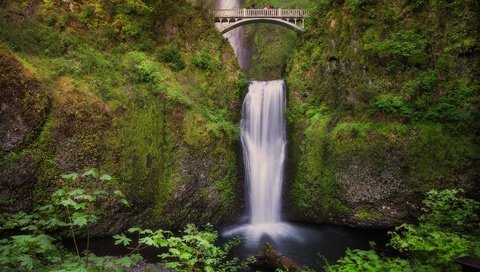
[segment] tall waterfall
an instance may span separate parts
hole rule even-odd
[[[241,125],[241,136],[249,198],[250,223],[245,225],[238,225],[230,227],[223,232],[224,236],[241,234],[244,242],[253,247],[257,246],[261,239],[265,235],[273,239],[278,239],[282,237],[291,237],[297,239],[295,230],[290,225],[281,221],[281,199],[286,147],[286,132],[284,116],[285,106],[285,83],[282,79],[272,81],[251,81],[249,87],[249,91],[244,101]],[[243,71],[248,70],[249,60],[248,47],[244,38],[243,27],[239,27],[225,34],[233,48],[237,57],[239,64]],[[217,0],[217,8],[221,9],[238,8],[242,5],[243,0]]]
[[[243,103],[243,115],[241,123],[241,136],[246,172],[246,177],[249,190],[251,224],[280,223],[281,200],[282,186],[286,144],[286,136],[284,115],[285,107],[285,85],[283,80],[276,80],[274,81],[252,81],[249,87],[249,91]]]

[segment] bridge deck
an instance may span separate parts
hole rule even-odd
[[[227,19],[257,18],[268,18],[291,19],[302,19],[308,16],[308,14],[305,10],[299,9],[214,9],[213,12],[216,20]]]

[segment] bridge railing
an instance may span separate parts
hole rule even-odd
[[[213,9],[212,12],[216,18],[260,18],[264,17],[269,18],[275,17],[282,18],[303,18],[308,16],[308,14],[305,10],[299,9]]]

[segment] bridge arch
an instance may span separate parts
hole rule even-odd
[[[245,8],[241,9],[216,9],[212,10],[216,24],[219,23],[218,28],[221,33],[224,34],[240,26],[256,23],[268,23],[280,25],[297,32],[303,32],[305,27],[305,19],[308,15],[307,11],[300,9],[248,9]]]
[[[292,22],[287,21],[287,20],[276,18],[249,18],[247,19],[242,19],[235,22],[230,22],[226,27],[222,27],[220,30],[221,33],[224,34],[238,27],[245,25],[257,23],[267,23],[279,25],[285,27],[298,33],[304,32],[304,28]]]

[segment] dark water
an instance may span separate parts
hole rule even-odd
[[[223,232],[227,237],[236,236],[242,237],[242,244],[236,248],[234,254],[240,257],[252,255],[266,242],[272,244],[275,249],[304,265],[319,271],[323,271],[322,267],[325,265],[325,259],[330,263],[334,263],[340,258],[344,256],[347,248],[356,249],[370,249],[369,242],[374,241],[380,248],[384,247],[387,241],[387,237],[386,230],[368,230],[343,227],[325,224],[319,225],[291,223],[282,223],[259,226],[246,225],[234,226],[227,229]]]
[[[111,237],[95,237],[90,239],[88,243],[86,239],[77,239],[77,245],[80,252],[85,252],[88,246],[89,251],[93,253],[98,256],[125,256],[131,253],[131,249],[121,245],[115,245],[115,240]],[[140,251],[140,253],[144,259],[151,263],[160,262],[161,260],[157,255],[166,252],[158,248],[152,247],[146,247]],[[62,241],[66,249],[72,252],[75,252],[75,245],[72,239],[66,239]],[[129,238],[133,240],[131,244],[133,247],[137,246],[137,241],[136,237],[130,236]]]
[[[233,236],[240,236],[242,239],[242,243],[234,249],[233,254],[242,258],[253,255],[266,242],[270,243],[275,249],[288,256],[300,263],[318,271],[323,271],[324,258],[330,263],[334,263],[345,254],[346,248],[357,249],[369,249],[369,241],[375,241],[378,247],[383,248],[387,241],[387,237],[386,230],[368,230],[343,227],[325,224],[319,225],[311,224],[289,223],[258,225],[254,226],[250,225],[235,225],[219,232],[223,233],[222,242]],[[112,237],[103,237],[101,238],[91,238],[89,246],[90,250],[98,256],[120,256],[128,254],[130,251],[126,248],[122,246],[116,246]],[[148,262],[158,262],[161,260],[156,256],[164,252],[158,248],[145,248],[141,253]],[[68,250],[75,251],[73,241],[65,239],[64,244]],[[77,241],[81,252],[87,248],[87,240]],[[131,237],[135,242],[135,238]]]

